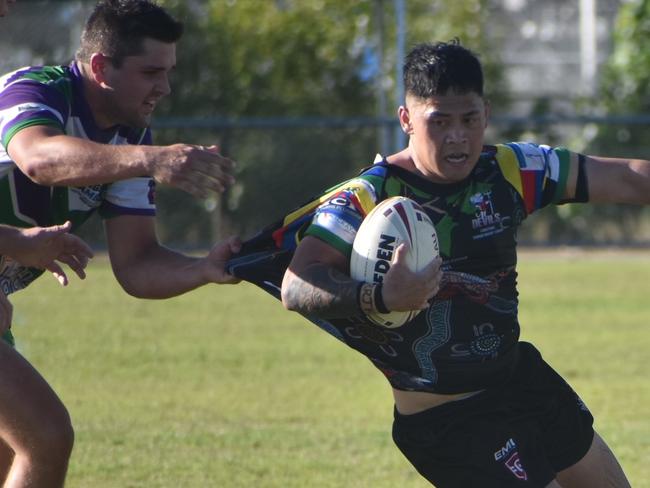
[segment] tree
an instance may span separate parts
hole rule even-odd
[[[337,181],[355,175],[364,164],[370,164],[379,146],[377,126],[342,125],[337,127],[309,125],[317,117],[349,119],[375,116],[377,103],[377,77],[383,76],[389,90],[395,83],[395,35],[393,2],[377,0],[279,0],[262,2],[251,0],[226,0],[195,1],[168,0],[165,4],[186,21],[186,33],[180,42],[174,92],[156,117],[192,118],[194,126],[200,122],[224,123],[218,128],[175,128],[158,131],[163,140],[188,139],[203,143],[218,140],[223,152],[239,161],[238,183],[216,207],[221,212],[209,215],[198,202],[191,202],[173,190],[162,189],[159,193],[162,210],[173,224],[162,229],[162,238],[169,240],[179,240],[191,235],[199,241],[212,240],[209,231],[218,224],[223,233],[232,230],[246,235]],[[409,45],[426,40],[447,40],[456,36],[479,52],[493,52],[486,48],[481,9],[487,3],[483,0],[468,2],[441,1],[433,11],[429,0],[410,0],[407,4]],[[253,129],[234,128],[226,122],[243,118],[296,118],[296,127],[260,127]],[[378,7],[385,20],[385,51],[380,57],[377,22]],[[487,76],[494,86],[500,86],[499,71],[492,69],[492,60],[487,60]],[[391,97],[388,110],[392,116],[400,102]],[[174,215],[170,210],[189,208],[192,214]],[[378,59],[383,59],[384,66],[377,66]]]
[[[650,0],[633,0],[622,5],[618,15],[613,36],[613,49],[605,67],[599,92],[600,112],[607,115],[620,117],[621,123],[597,126],[589,143],[590,151],[595,154],[637,157],[647,153],[647,142],[650,138],[650,128],[647,123],[639,124],[633,122],[633,115],[647,115],[650,111]],[[601,240],[614,240],[632,242],[647,242],[650,235],[650,209],[624,205],[608,206],[601,205],[587,207],[581,214],[581,219],[587,223],[590,229],[599,229],[606,235],[600,236]]]

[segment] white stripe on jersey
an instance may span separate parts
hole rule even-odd
[[[4,132],[5,127],[17,117],[26,112],[32,112],[47,111],[53,114],[63,126],[64,122],[63,117],[58,111],[47,105],[33,102],[27,102],[16,105],[0,111],[0,134]]]
[[[123,208],[149,210],[155,210],[155,204],[151,204],[148,199],[152,178],[148,177],[141,177],[118,181],[109,185],[103,199],[112,204]]]
[[[550,173],[549,178],[553,181],[557,183],[559,181],[560,173],[560,162],[559,157],[556,152],[551,150],[552,151],[547,152],[548,162],[548,168],[547,173]]]

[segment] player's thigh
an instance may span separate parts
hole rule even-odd
[[[3,486],[12,464],[14,459],[14,452],[5,442],[0,439],[0,485]]]
[[[557,478],[562,488],[629,488],[630,485],[621,467],[613,453],[601,437],[595,432],[591,447],[587,453],[582,459],[572,466],[558,473]]]
[[[72,435],[69,415],[66,409],[54,391],[40,374],[23,356],[10,346],[0,340],[0,437],[13,447],[28,445],[36,439],[46,438],[50,435],[57,437],[68,436]]]

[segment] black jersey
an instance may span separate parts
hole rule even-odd
[[[456,393],[477,390],[500,383],[509,377],[516,358],[519,335],[516,260],[517,228],[529,214],[551,203],[562,203],[569,173],[577,171],[582,156],[564,149],[525,143],[510,143],[485,148],[475,168],[465,180],[451,184],[436,184],[402,168],[379,161],[356,178],[334,188],[315,200],[298,209],[245,244],[241,253],[230,262],[230,271],[240,278],[255,283],[279,298],[282,278],[296,246],[305,235],[315,236],[349,256],[356,231],[364,217],[380,201],[392,196],[401,195],[411,198],[420,204],[434,222],[438,236],[444,272],[440,290],[429,307],[403,326],[392,329],[376,326],[362,314],[341,319],[307,318],[335,337],[366,356],[384,373],[393,387],[405,390],[445,393]]]

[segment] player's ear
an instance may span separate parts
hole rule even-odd
[[[110,59],[101,53],[93,53],[90,58],[90,68],[94,79],[98,84],[102,85],[106,84],[107,78],[107,69],[110,62]]]
[[[412,134],[412,124],[410,120],[410,115],[407,107],[401,105],[398,110],[398,117],[401,127],[405,134],[410,135]]]
[[[484,107],[485,113],[484,111],[485,121],[485,127],[487,127],[489,119],[491,112],[491,105],[489,100],[485,99],[484,100]]]

